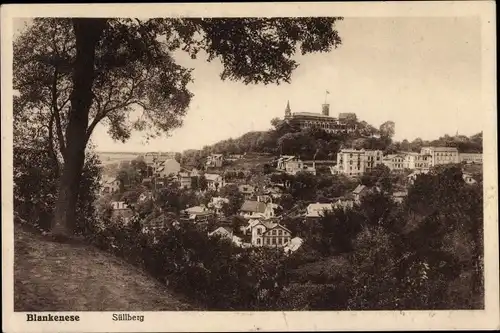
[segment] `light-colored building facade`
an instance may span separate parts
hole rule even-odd
[[[208,167],[219,168],[223,166],[224,160],[224,156],[221,154],[211,154],[211,155],[207,157],[207,159],[206,166]]]
[[[212,190],[216,191],[225,186],[223,176],[218,174],[214,174],[206,173],[204,176],[207,182],[207,189]]]
[[[352,113],[340,113],[338,118],[331,117],[329,114],[329,104],[323,104],[322,106],[321,113],[305,112],[292,113],[289,102],[288,101],[285,111],[285,121],[292,125],[296,125],[302,129],[315,128],[319,128],[329,133],[348,133],[354,131],[356,127],[355,123],[356,115]]]
[[[291,232],[285,227],[277,223],[268,221],[256,220],[251,220],[246,230],[251,233],[251,245],[255,247],[276,247],[283,248],[289,244],[291,239]]]
[[[277,165],[277,169],[285,172],[291,175],[295,175],[299,172],[307,172],[316,175],[316,169],[313,161],[313,165],[307,165],[300,159],[294,156],[283,156],[278,159]]]
[[[460,162],[458,150],[456,147],[421,147],[421,155],[430,155],[430,161],[429,165],[432,167],[438,165],[448,164],[453,163],[458,163]]]
[[[405,168],[405,156],[401,154],[390,154],[383,157],[383,164],[389,168],[389,170],[396,172],[402,172]]]
[[[405,154],[404,163],[404,167],[405,169],[416,170],[426,170],[430,169],[431,155],[427,154],[422,154],[414,152],[408,152],[406,153]]]
[[[476,164],[482,164],[483,162],[483,157],[482,153],[460,153],[459,155],[459,159],[461,163]]]
[[[360,149],[362,150],[352,149],[341,149],[337,154],[337,165],[331,169],[332,173],[336,173],[354,177],[363,175],[366,172],[370,170],[378,165],[383,164],[382,155],[382,151],[374,150],[368,150]]]
[[[101,181],[101,194],[105,195],[109,194],[113,194],[119,192],[121,185],[121,181],[115,178],[106,178]]]

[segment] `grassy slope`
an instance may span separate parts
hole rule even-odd
[[[67,244],[55,243],[47,240],[42,236],[23,230],[20,226],[16,226],[15,231],[14,294],[14,305],[15,311],[161,311],[192,310],[191,306],[180,300],[158,282],[138,269],[123,261],[87,245],[81,244]]]

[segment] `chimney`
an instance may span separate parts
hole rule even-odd
[[[326,116],[329,116],[329,104],[323,104],[322,107],[322,114]]]

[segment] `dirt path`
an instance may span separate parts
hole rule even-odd
[[[15,229],[14,296],[14,305],[15,311],[160,311],[195,310],[186,303],[181,301],[158,282],[135,267],[117,258],[86,245],[64,244],[51,242],[38,235],[26,231],[17,225]]]

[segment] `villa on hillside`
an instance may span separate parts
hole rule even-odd
[[[224,158],[223,154],[211,154],[211,155],[207,157],[206,166],[209,167],[218,168],[222,167],[224,162]]]
[[[212,237],[217,236],[223,238],[221,239],[226,239],[230,240],[233,244],[240,247],[244,246],[244,245],[241,238],[237,236],[234,235],[233,232],[232,228],[225,226],[221,226],[216,229],[208,234],[209,237]]]
[[[255,187],[255,186],[244,184],[243,185],[239,185],[238,188],[239,192],[243,194],[245,198],[245,199],[249,200],[250,199],[254,196],[256,188]]]
[[[208,221],[209,218],[213,216],[213,212],[208,209],[207,207],[203,206],[195,206],[186,209],[181,212],[182,214],[186,215],[189,219],[189,220],[197,222],[204,222]]]
[[[116,178],[108,178],[110,177],[103,179],[100,184],[101,186],[101,193],[104,194],[112,194],[116,193],[120,190],[121,182],[121,181]]]
[[[206,173],[204,175],[207,182],[207,189],[216,191],[225,186],[223,176],[222,176],[218,174],[214,174]]]
[[[251,233],[251,245],[257,247],[278,247],[282,248],[289,244],[291,237],[291,232],[285,227],[277,223],[268,221],[257,220],[249,221],[249,226],[244,230],[248,233]]]
[[[115,218],[120,218],[122,219],[124,223],[128,223],[133,216],[134,215],[133,211],[125,202],[121,201],[113,201],[112,203],[111,201],[112,213],[112,217]]]
[[[390,154],[383,157],[383,164],[388,167],[390,171],[396,172],[400,172],[404,171],[405,165],[404,160],[405,162],[405,155],[401,154]]]
[[[304,162],[297,157],[293,156],[281,156],[277,162],[277,170],[283,171],[288,174],[295,175],[299,172],[307,172],[316,175],[316,169],[314,164],[311,166],[306,165]]]
[[[269,219],[275,217],[275,210],[278,206],[275,204],[262,202],[250,200],[245,200],[240,209],[240,215],[247,219],[253,219],[257,218],[260,219]]]
[[[292,113],[291,110],[290,103],[287,101],[284,120],[291,125],[299,126],[302,129],[315,128],[319,128],[329,133],[348,133],[356,130],[356,122],[357,118],[355,113],[340,113],[338,118],[331,117],[329,113],[330,109],[330,105],[325,103],[321,107],[321,113],[303,112]]]
[[[459,155],[459,159],[461,163],[474,164],[482,164],[483,162],[483,154],[481,153],[460,153]]]

